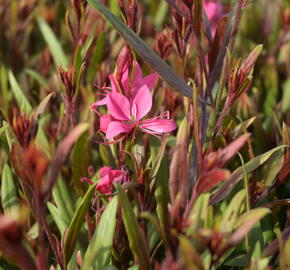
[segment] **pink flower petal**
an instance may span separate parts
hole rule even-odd
[[[140,66],[138,62],[136,62],[134,69],[134,71],[133,84],[136,84],[134,83],[139,84],[142,80],[142,71]]]
[[[150,110],[152,106],[152,96],[149,89],[146,85],[143,85],[137,92],[132,102],[131,112],[135,117],[137,122],[145,116]]]
[[[90,106],[91,111],[92,110],[96,107],[99,106],[104,105],[108,102],[107,101],[106,97],[96,102]]]
[[[107,105],[109,112],[115,119],[120,120],[130,120],[130,104],[128,100],[124,95],[118,93],[114,93],[112,92],[107,95]]]
[[[156,83],[158,79],[158,74],[156,73],[152,73],[154,74],[151,74],[143,78],[142,83],[142,84],[146,84],[149,89],[152,89]]]
[[[140,129],[144,132],[151,134],[161,134],[166,132],[170,132],[176,129],[177,127],[174,121],[167,119],[155,119],[157,120],[150,121],[140,124]]]
[[[109,175],[108,174],[106,175],[102,178],[101,179],[97,185],[96,188],[100,193],[105,194],[111,194],[113,185],[112,184],[113,179],[110,179]]]
[[[109,77],[112,89],[112,92],[120,92],[118,84],[113,74],[109,75]]]
[[[114,139],[114,137],[122,133],[128,133],[131,129],[131,127],[121,122],[117,121],[111,121],[109,125],[106,132],[106,138],[110,140],[113,139]]]
[[[106,133],[108,126],[112,120],[112,119],[111,115],[108,114],[106,115],[101,116],[99,122],[100,120],[100,130],[105,133]]]
[[[112,168],[108,166],[105,166],[101,168],[99,173],[101,178],[102,178],[112,170]]]
[[[121,82],[124,90],[126,93],[129,89],[128,90],[130,75],[128,67],[128,64],[127,66],[124,70],[122,75]]]

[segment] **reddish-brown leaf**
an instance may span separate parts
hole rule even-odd
[[[196,189],[196,193],[199,194],[204,193],[209,191],[217,185],[223,181],[230,177],[231,174],[230,171],[223,169],[217,168],[213,168],[212,170],[201,175],[201,177],[199,178],[195,188]]]

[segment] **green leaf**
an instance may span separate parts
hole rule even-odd
[[[1,192],[2,206],[5,214],[10,213],[14,209],[19,207],[17,196],[16,187],[15,187],[11,169],[8,164],[5,164],[2,171],[1,188]]]
[[[244,190],[239,191],[233,198],[228,206],[224,212],[221,223],[220,227],[221,231],[226,232],[231,232],[233,229],[234,225],[236,222],[242,208],[244,201],[246,197],[246,190],[242,189]]]
[[[184,236],[180,236],[179,239],[180,247],[180,251],[181,257],[184,262],[186,269],[199,270],[204,270],[205,268],[203,264],[202,259],[199,253],[196,249],[192,244],[190,240]]]
[[[8,76],[12,91],[19,107],[21,111],[25,112],[27,114],[31,112],[32,111],[32,107],[25,96],[22,90],[18,84],[12,72],[10,71],[9,70]]]
[[[230,242],[232,246],[234,246],[247,235],[250,231],[256,224],[256,223],[260,221],[263,217],[272,212],[267,208],[257,208],[255,209],[245,213],[238,218],[236,223],[235,226],[237,228],[235,232],[231,235],[231,237],[229,241]]]
[[[171,233],[170,232],[170,216],[168,210],[168,205],[170,201],[168,190],[168,179],[169,175],[168,168],[168,162],[166,162],[166,157],[164,157],[161,162],[161,165],[156,177],[155,187],[155,191],[154,195],[156,199],[156,209],[159,221],[161,227],[166,240],[165,244],[168,246],[169,245]]]
[[[158,7],[157,12],[156,10],[154,21],[154,25],[157,27],[155,28],[161,29],[166,18],[168,11],[168,6],[166,2],[167,1],[160,1]]]
[[[89,69],[89,80],[93,80],[96,73],[97,69],[100,64],[102,60],[104,55],[104,51],[106,43],[106,32],[102,32],[99,36],[96,43],[95,47],[94,52],[91,63],[91,67]]]
[[[87,176],[88,172],[87,173],[87,169],[89,166],[89,153],[88,138],[88,134],[89,133],[85,132],[78,138],[73,148],[72,153],[72,166],[73,182],[79,194],[83,196],[84,195],[86,190],[87,184],[80,181],[81,177]]]
[[[70,224],[65,238],[63,250],[64,254],[64,259],[66,266],[70,260],[75,248],[77,241],[79,233],[83,224],[85,215],[87,212],[91,204],[91,201],[95,191],[96,184],[91,186],[84,197],[82,201],[75,212]]]
[[[31,69],[26,69],[25,72],[33,78],[41,85],[47,89],[49,89],[49,84],[48,82],[42,75],[35,71]]]
[[[149,249],[145,240],[144,235],[140,229],[138,223],[137,219],[130,204],[127,196],[120,185],[116,183],[116,189],[117,189],[122,211],[122,217],[125,227],[126,231],[129,241],[130,247],[133,253],[136,257],[138,261],[141,270],[147,270],[151,269],[150,264],[149,252],[148,251]]]
[[[187,235],[191,235],[195,232],[197,228],[206,226],[208,217],[208,214],[210,210],[209,202],[210,194],[208,193],[204,193],[199,196],[198,197],[191,211],[189,218],[190,225],[187,230]]]
[[[68,225],[59,212],[56,206],[49,202],[47,202],[47,207],[51,215],[59,230],[62,236],[63,236],[65,230],[68,226]]]
[[[116,217],[118,206],[118,201],[117,197],[113,197],[107,206],[101,217],[96,229],[91,240],[87,250],[85,254],[84,261],[83,265],[81,269],[84,270],[94,269],[101,270],[110,263],[111,254],[111,250],[113,245],[113,241],[116,223]]]
[[[153,186],[156,180],[156,177],[160,167],[162,160],[164,156],[166,146],[167,142],[167,137],[163,137],[162,141],[160,146],[159,141],[157,145],[155,139],[156,140],[155,138],[151,140],[150,146],[152,165],[152,169],[150,173],[151,179],[152,177],[152,183],[149,185]],[[159,151],[157,153],[156,147],[157,146]]]
[[[289,112],[290,106],[290,101],[289,103],[290,97],[290,78],[288,78],[285,83],[284,83],[282,87],[283,87],[283,92],[281,108],[283,113],[285,113]]]
[[[227,195],[233,188],[243,177],[243,166],[241,166],[235,170],[232,174],[231,176],[220,189],[216,192],[214,194],[211,198],[211,204],[215,204],[219,202],[227,196]],[[281,145],[261,155],[257,156],[256,157],[245,164],[245,171],[247,174],[252,172],[262,165],[263,164],[276,152],[281,150],[286,147],[284,146],[286,145]]]
[[[152,50],[147,44],[130,29],[117,17],[112,13],[103,5],[101,4],[99,0],[87,0],[90,4],[100,11],[106,20],[113,25],[113,26],[122,36],[136,51],[145,62],[153,69],[158,72],[163,79],[165,81],[177,91],[181,93],[182,95],[190,97],[192,96],[192,89],[188,86],[184,80],[179,77],[173,69]]]
[[[58,178],[55,184],[52,189],[53,197],[57,206],[58,210],[60,214],[66,222],[66,224],[70,224],[69,223],[74,214],[74,210],[72,206],[73,205],[71,197],[67,187],[64,181],[61,177],[58,177]]]
[[[48,46],[54,60],[56,67],[62,66],[65,70],[68,66],[68,61],[62,48],[61,45],[50,27],[40,16],[36,17],[39,28]]]

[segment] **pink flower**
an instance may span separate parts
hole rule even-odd
[[[142,86],[146,84],[149,89],[153,88],[156,83],[158,79],[158,74],[156,73],[151,74],[145,77],[143,77],[142,72],[140,65],[136,62],[133,67],[133,70],[134,74],[132,80],[130,80],[130,73],[128,63],[125,67],[121,78],[121,84],[120,86],[113,74],[109,75],[110,82],[111,84],[111,88],[106,88],[112,90],[112,92],[117,93],[122,93],[129,98],[131,95],[135,95],[136,91]],[[93,110],[98,106],[104,105],[107,104],[107,93],[104,98],[92,104],[90,108]]]
[[[218,25],[218,23],[221,17],[224,15],[223,8],[222,4],[217,0],[204,0],[203,2],[203,6],[207,15],[209,21],[211,25],[211,30],[213,37],[214,35]]]
[[[176,124],[172,120],[168,119],[160,119],[161,116],[152,118],[151,119],[141,120],[150,110],[152,106],[152,96],[148,87],[145,83],[138,90],[136,87],[136,90],[130,99],[120,93],[112,92],[107,95],[107,107],[109,112],[110,118],[108,115],[101,117],[100,121],[101,123],[101,130],[106,133],[106,139],[113,139],[120,134],[128,134],[133,132],[138,128],[142,131],[149,134],[155,135],[159,135],[176,129]],[[164,115],[168,116],[168,113]]]
[[[113,170],[111,167],[105,166],[100,169],[100,179],[96,187],[96,190],[103,194],[111,194],[112,192],[113,187],[113,183],[118,183],[122,184],[128,180],[128,175],[124,172],[121,170]],[[88,178],[84,177],[81,180],[82,182],[85,181],[89,182],[90,184],[94,184],[93,181]]]

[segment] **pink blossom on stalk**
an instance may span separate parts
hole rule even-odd
[[[100,179],[96,187],[96,191],[97,190],[102,194],[110,194],[112,193],[113,183],[118,183],[122,184],[127,181],[128,178],[126,173],[121,170],[113,170],[111,167],[105,166],[100,169]],[[88,178],[84,177],[80,179],[82,180],[80,181],[86,181],[91,184],[94,184],[93,181]]]
[[[156,135],[160,135],[166,132],[172,131],[176,129],[176,125],[171,119],[161,119],[162,116],[166,116],[168,117],[168,113],[164,114],[164,115],[144,120],[140,120],[151,110],[152,104],[152,96],[149,89],[145,83],[144,85],[137,89],[133,96],[129,99],[125,96],[119,93],[112,92],[107,95],[107,105],[110,117],[108,115],[102,116],[100,120],[101,124],[101,130],[106,134],[106,139],[113,139],[117,136],[121,134],[129,134],[133,132],[137,129],[149,134]]]
[[[203,2],[203,6],[207,15],[209,21],[211,25],[211,32],[214,37],[218,24],[219,20],[224,14],[223,9],[223,7],[219,0],[204,0]]]
[[[122,93],[129,98],[132,94],[133,97],[136,93],[136,92],[141,86],[146,85],[150,89],[152,89],[156,83],[158,79],[158,74],[156,73],[151,74],[147,76],[143,77],[142,72],[140,65],[136,62],[133,66],[133,77],[131,81],[130,76],[129,64],[125,65],[121,79],[122,80],[118,83],[118,82],[115,77],[114,74],[109,75],[110,82],[111,86],[110,88],[106,88],[107,93],[106,93],[104,98],[92,104],[90,108],[93,110],[98,106],[104,105],[107,104],[107,100],[108,90],[110,90],[115,93]],[[120,83],[122,84],[120,86],[119,83]]]

